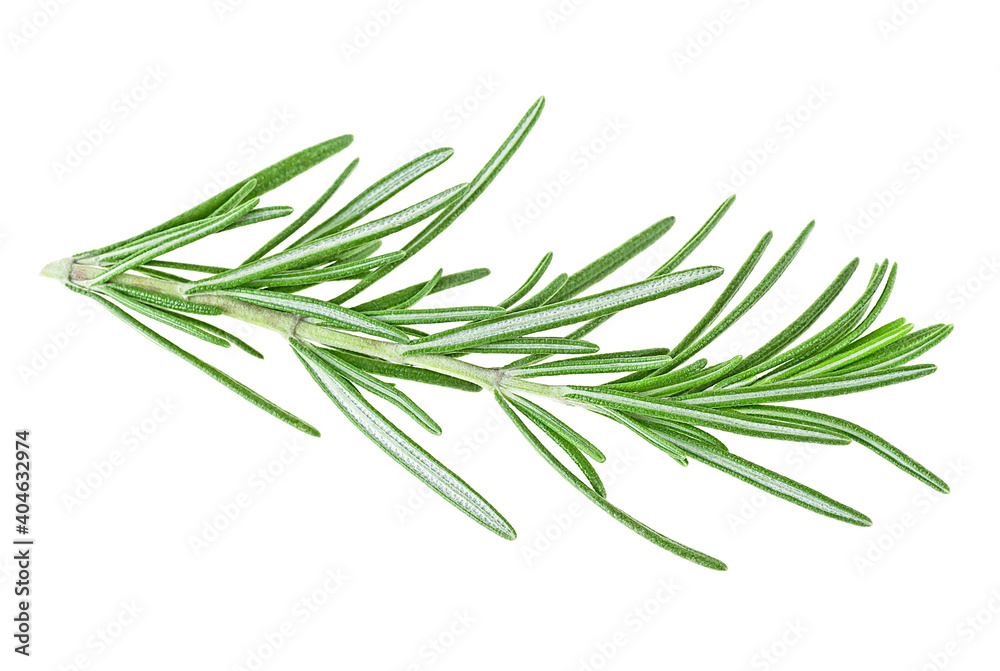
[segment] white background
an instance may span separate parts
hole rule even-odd
[[[996,531],[995,344],[998,236],[994,201],[998,131],[996,4],[987,2],[609,2],[419,2],[191,1],[162,3],[8,0],[2,13],[3,144],[0,265],[5,289],[3,423],[10,445],[0,463],[3,669],[269,669],[744,668],[987,669],[1000,657],[1000,544]],[[774,291],[708,352],[714,361],[759,345],[797,315],[854,255],[862,267],[837,307],[854,300],[871,265],[887,257],[901,264],[898,286],[884,319],[955,323],[956,332],[927,358],[941,370],[915,383],[807,405],[853,419],[884,436],[950,481],[953,494],[942,498],[858,445],[800,452],[791,444],[726,436],[730,448],[870,514],[875,526],[861,529],[819,517],[697,463],[683,469],[624,430],[578,412],[562,414],[618,461],[622,474],[608,477],[610,498],[654,527],[728,562],[725,574],[696,567],[644,541],[595,509],[551,471],[496,412],[488,396],[404,385],[446,429],[441,439],[410,432],[493,502],[520,532],[514,543],[497,539],[439,500],[418,494],[413,479],[347,424],[272,333],[250,332],[267,361],[176,339],[321,428],[323,439],[307,438],[252,407],[36,271],[46,262],[147,229],[210,193],[229,166],[238,180],[303,147],[346,132],[357,136],[352,147],[265,201],[304,208],[355,155],[362,163],[329,212],[419,149],[452,145],[456,156],[403,197],[406,203],[470,178],[539,94],[547,107],[530,138],[481,201],[384,287],[392,290],[444,270],[491,266],[491,277],[444,298],[451,304],[497,302],[519,284],[545,251],[555,251],[554,271],[573,271],[657,219],[675,214],[675,230],[602,286],[638,280],[668,257],[722,201],[725,183],[737,186],[737,205],[687,265],[718,264],[733,272],[761,235],[773,229],[772,262],[811,218],[819,224],[802,254]],[[12,431],[25,426],[33,438],[34,640],[30,661],[12,653]],[[606,350],[673,345],[722,289],[721,281],[619,316],[594,335]],[[191,252],[189,260],[235,263],[272,232],[248,229]],[[243,493],[251,504],[200,553],[190,545]],[[103,125],[100,141],[78,162],[69,155]],[[282,473],[264,488],[254,473],[269,466]],[[303,622],[303,598],[326,602]],[[554,199],[545,190],[562,172],[567,184]],[[270,653],[257,667],[247,651]]]

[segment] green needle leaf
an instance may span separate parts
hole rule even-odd
[[[383,243],[382,239],[377,239],[360,245],[350,247],[336,254],[335,258],[337,263],[348,263],[366,259],[380,249]]]
[[[664,349],[662,353],[650,354],[638,354],[634,352],[624,352],[583,356],[511,370],[510,374],[521,378],[573,374],[586,374],[609,373],[654,369],[670,361],[670,357]]]
[[[387,254],[363,259],[355,262],[339,263],[324,268],[276,273],[259,280],[252,280],[246,283],[248,287],[266,286],[271,287],[281,287],[311,285],[319,284],[324,282],[351,278],[360,272],[396,261],[406,256],[404,252],[393,252]]]
[[[227,271],[231,269],[225,267],[196,264],[158,260],[152,260],[145,265],[149,266],[167,268],[197,272],[208,274],[215,274]]]
[[[363,192],[334,215],[301,237],[292,247],[298,247],[347,228],[368,214],[421,177],[448,160],[454,154],[451,148],[439,148],[431,151],[409,162],[378,181]],[[455,187],[456,192],[465,186]]]
[[[629,529],[658,546],[680,557],[714,570],[726,570],[726,564],[708,555],[673,540],[643,524],[607,501],[565,467],[531,432],[514,410],[499,392],[495,392],[496,401],[531,445],[561,476],[600,508]]]
[[[576,296],[607,277],[650,246],[664,235],[674,225],[675,217],[668,217],[651,225],[619,246],[572,275],[552,300],[556,302],[567,300]]]
[[[949,335],[954,327],[950,325],[935,325],[909,334],[889,345],[859,360],[852,365],[836,371],[838,375],[843,375],[863,372],[874,372],[898,367],[918,357],[936,345]]]
[[[355,426],[384,451],[406,469],[468,516],[501,537],[513,540],[516,535],[514,530],[498,511],[458,476],[424,450],[367,402],[355,388],[321,358],[305,348],[301,347],[293,340],[292,345],[296,353],[315,381]]]
[[[118,248],[113,251],[87,259],[81,259],[81,263],[108,265],[112,265],[128,260],[139,253],[147,251],[168,242],[177,240],[193,231],[200,230],[233,210],[224,213],[177,227],[133,244]],[[226,225],[213,231],[215,233],[233,230],[240,227],[286,216],[293,212],[292,208],[284,206],[253,209],[237,218],[232,220]],[[150,261],[148,265],[154,265],[167,262]],[[199,270],[206,266],[194,267]]]
[[[473,345],[497,341],[591,319],[602,315],[617,312],[707,282],[721,274],[721,269],[713,267],[703,267],[681,272],[611,290],[588,297],[575,299],[464,327],[453,329],[418,340],[405,348],[406,353],[449,352]]]
[[[519,301],[530,292],[543,276],[549,265],[553,256],[552,252],[548,252],[542,259],[525,282],[512,294],[497,305],[505,310]]]
[[[707,359],[702,358],[686,366],[668,372],[630,380],[632,378],[637,376],[630,375],[613,382],[599,385],[604,388],[637,393],[687,381],[700,376],[707,365]]]
[[[77,258],[97,255],[172,228],[208,217],[249,181],[255,180],[253,196],[258,198],[332,156],[351,144],[354,136],[344,135],[326,141],[298,152],[268,167],[165,222],[129,239],[87,252],[75,255]]]
[[[670,442],[666,440],[658,433],[652,430],[644,423],[640,419],[631,417],[612,408],[603,407],[599,409],[599,413],[612,419],[626,427],[648,442],[665,452],[682,466],[688,466],[688,459],[684,452],[678,449]]]
[[[117,291],[112,287],[99,287],[95,289],[108,297],[116,300],[123,306],[202,340],[218,346],[230,347],[230,341],[211,334],[199,327],[200,321],[181,314],[173,313],[153,305],[149,305],[133,299],[126,294]]]
[[[927,364],[871,373],[867,372],[825,377],[816,379],[797,380],[757,386],[735,388],[715,389],[677,397],[688,405],[723,407],[825,397],[858,392],[917,379],[932,373],[936,370],[935,366]]]
[[[739,304],[705,335],[681,351],[674,351],[674,359],[670,366],[675,366],[687,360],[714,340],[731,326],[761,299],[773,286],[789,266],[802,247],[814,226],[814,222],[810,222],[790,247],[752,291]],[[747,264],[755,264],[754,255],[763,251],[760,244]],[[761,242],[765,247],[769,237]]]
[[[407,380],[469,392],[478,392],[482,389],[474,383],[437,372],[418,368],[412,366],[393,363],[335,349],[336,356],[360,369],[375,375]]]
[[[506,397],[519,411],[530,419],[546,432],[552,431],[558,433],[571,444],[572,449],[577,451],[599,463],[604,463],[606,459],[605,455],[595,445],[554,415],[526,398],[512,394]],[[601,490],[595,487],[596,492]]]
[[[441,428],[429,415],[405,394],[399,390],[393,385],[380,380],[340,358],[328,349],[315,348],[301,341],[297,341],[292,344],[297,349],[307,349],[313,354],[321,358],[335,369],[345,378],[353,384],[366,390],[393,404],[407,414],[419,424],[434,435],[441,435]]]
[[[516,354],[535,353],[558,354],[576,354],[597,352],[600,348],[595,344],[580,340],[571,340],[563,338],[549,337],[523,337],[510,340],[501,341],[470,347],[461,351],[469,353],[507,353]]]
[[[738,456],[725,451],[720,451],[680,434],[664,432],[664,436],[693,458],[769,493],[825,516],[859,526],[869,526],[873,523],[866,515],[827,496],[809,487]]]
[[[87,286],[95,286],[103,283],[127,271],[137,267],[157,257],[224,229],[233,221],[256,206],[258,199],[254,199],[239,206],[233,210],[217,217],[208,219],[189,233],[155,246],[148,250],[140,253],[106,271],[89,282]]]
[[[718,223],[734,201],[735,196],[731,196],[719,207],[708,221],[679,251],[652,274],[651,278],[666,275],[674,270],[696,249]],[[613,314],[608,314],[587,322],[567,336],[567,338],[583,338],[614,316]],[[540,354],[530,356],[515,362],[512,366],[521,367],[540,362],[546,359],[546,355]]]
[[[246,265],[262,258],[307,223],[329,200],[340,188],[346,180],[353,172],[359,163],[359,159],[355,158],[341,173],[333,183],[303,214],[281,231],[244,261],[241,265]]]
[[[904,471],[938,491],[944,493],[949,493],[949,487],[941,478],[884,439],[858,425],[836,417],[800,408],[790,408],[779,406],[748,406],[740,408],[740,412],[751,415],[786,421],[792,424],[809,427],[817,427],[839,433],[847,440],[852,440],[866,447]]]
[[[695,234],[690,240],[686,242],[678,252],[653,273],[653,277],[664,275],[673,271],[705,240],[729,209],[735,200],[735,195],[732,195],[721,204],[706,222]]]
[[[844,342],[852,342],[863,334],[875,321],[886,305],[894,287],[897,273],[897,264],[893,263],[886,278],[886,281],[881,294],[875,305],[869,312],[863,321],[850,333],[844,338]]]
[[[783,350],[803,333],[825,312],[847,284],[858,267],[859,261],[856,257],[842,270],[834,280],[809,307],[786,328],[760,348],[745,358],[735,372],[741,372],[755,367]]]
[[[751,418],[736,412],[692,405],[685,401],[656,399],[645,396],[610,390],[585,388],[569,385],[570,393],[566,394],[566,398],[582,401],[597,406],[644,417],[653,417],[707,427],[744,435],[790,441],[835,444],[840,444],[843,440],[837,435],[833,435],[829,432],[792,427],[758,418]]]
[[[364,312],[391,308],[396,305],[407,300],[423,288],[424,282],[385,295],[352,308],[360,312]],[[442,276],[429,293],[432,294],[447,290],[485,278],[491,273],[487,268],[478,268]],[[400,252],[405,258],[405,252]]]
[[[555,419],[539,407],[515,395],[506,396],[507,400],[552,439],[555,443],[561,447],[577,466],[587,479],[592,489],[601,497],[606,497],[606,489],[595,469],[582,452],[582,446],[575,441],[549,421],[549,417]],[[580,437],[574,431],[575,436]]]
[[[539,98],[527,112],[505,141],[463,192],[460,198],[441,213],[403,248],[408,254],[408,258],[416,254],[451,225],[482,193],[495,178],[520,146],[538,119],[544,106],[544,98]],[[331,300],[337,303],[343,303],[386,275],[400,265],[397,263],[374,272],[349,290]]]
[[[862,358],[880,350],[903,337],[912,330],[913,325],[906,323],[901,319],[879,329],[872,333],[859,339],[846,350],[828,357],[796,374],[799,379],[810,377],[825,376],[830,375]],[[771,379],[786,379],[794,375],[786,373]]]
[[[414,305],[432,292],[437,283],[441,280],[443,273],[443,269],[439,269],[431,279],[426,283],[416,292],[399,303],[390,307],[394,310],[404,310]]]
[[[581,339],[597,328],[600,325],[614,316],[613,313],[589,321],[584,324],[573,331],[564,338],[568,340]],[[546,360],[551,354],[540,353],[538,354],[532,354],[509,364],[507,368],[519,368],[528,366]]]
[[[390,310],[368,311],[366,315],[380,322],[388,324],[426,324],[476,321],[498,316],[504,313],[503,309],[490,306],[463,306],[463,307],[428,309]]]
[[[697,339],[716,319],[735,296],[753,271],[766,250],[772,238],[772,233],[768,232],[760,241],[719,297],[703,317],[674,348],[674,352],[682,352],[694,343]]]
[[[650,387],[649,395],[660,397],[677,395],[710,386],[717,381],[725,378],[741,362],[742,357],[738,355],[730,360],[705,369],[696,375],[692,376],[685,380],[671,383],[663,383]],[[655,380],[655,377],[640,381]]]
[[[558,293],[568,280],[568,274],[562,273],[554,278],[551,282],[521,304],[516,306],[508,312],[512,314],[526,311],[543,306],[552,301],[557,293]]]
[[[188,287],[189,292],[202,291],[232,287],[282,271],[329,260],[332,253],[388,235],[413,225],[445,205],[451,196],[444,197],[449,192],[444,192],[391,215],[316,241],[308,245],[288,250],[236,269],[197,282]]]
[[[251,177],[241,186],[221,205],[213,212],[211,216],[216,216],[224,214],[238,207],[254,190],[256,186],[256,179]]]
[[[727,386],[747,380],[764,371],[805,359],[824,349],[859,322],[884,275],[886,264],[882,264],[874,270],[864,293],[849,309],[825,328],[800,344],[781,354],[774,356],[752,367],[747,367],[746,362],[741,366],[742,370],[725,381]],[[770,341],[759,352],[766,348],[771,349]],[[758,358],[756,352],[747,359]]]
[[[269,401],[241,383],[186,351],[146,326],[107,299],[94,293],[70,284],[65,284],[71,290],[89,297],[100,303],[115,316],[158,345],[183,359],[256,406],[301,431],[313,436],[320,436],[319,431],[307,423]]]
[[[115,285],[105,287],[114,294],[123,294],[135,300],[161,308],[205,315],[217,315],[222,314],[222,310],[216,307],[179,299],[127,285]]]

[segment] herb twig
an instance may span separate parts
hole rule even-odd
[[[429,295],[486,278],[486,268],[435,274],[421,282],[351,306],[347,302],[386,277],[454,223],[501,172],[538,120],[545,102],[539,98],[479,173],[470,180],[376,220],[370,214],[450,158],[452,149],[433,150],[385,176],[300,237],[290,239],[341,191],[358,162],[351,162],[309,208],[234,267],[162,258],[215,234],[288,216],[292,208],[260,205],[262,195],[350,146],[352,136],[341,136],[299,152],[181,214],[138,235],[49,264],[42,272],[101,304],[119,319],[268,413],[313,436],[318,430],[179,346],[134,316],[145,317],[212,344],[237,347],[262,358],[260,352],[204,319],[224,316],[277,332],[287,340],[309,376],[354,425],[386,453],[472,519],[504,538],[515,538],[514,528],[486,499],[423,448],[371,403],[370,397],[387,402],[432,435],[442,433],[436,421],[388,378],[465,391],[487,390],[535,450],[565,480],[627,528],[674,554],[709,568],[726,569],[722,562],[654,531],[606,500],[606,491],[594,464],[605,461],[601,449],[543,405],[580,406],[619,424],[684,466],[697,461],[821,515],[856,525],[872,524],[867,515],[730,451],[712,431],[772,439],[834,445],[856,442],[938,491],[948,492],[947,483],[884,439],[847,420],[783,403],[858,392],[906,382],[934,373],[934,365],[910,363],[949,335],[952,326],[936,325],[917,330],[903,319],[875,326],[896,280],[896,266],[876,265],[861,296],[826,327],[801,339],[844,291],[859,264],[853,259],[801,315],[754,353],[713,364],[697,356],[765,296],[790,267],[814,226],[811,222],[741,300],[736,300],[767,252],[773,234],[767,232],[697,322],[676,345],[607,353],[583,338],[622,311],[712,282],[724,273],[715,265],[678,269],[718,225],[734,201],[728,198],[672,257],[646,280],[606,291],[588,291],[671,230],[674,218],[662,218],[581,270],[544,279],[554,256],[547,252],[523,284],[497,303],[437,308],[420,305]],[[387,238],[429,219],[419,232],[395,251],[377,253]],[[526,354],[500,367],[475,364],[478,354]],[[570,463],[557,458],[539,436],[556,445]],[[350,284],[324,296],[313,295],[338,282]],[[552,331],[575,326],[562,336]]]

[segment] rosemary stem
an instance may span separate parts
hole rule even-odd
[[[581,404],[564,396],[569,390],[561,385],[549,385],[506,375],[502,369],[481,367],[456,358],[437,354],[405,354],[405,344],[383,341],[343,331],[306,320],[297,314],[269,309],[225,296],[214,295],[210,292],[191,294],[184,294],[185,283],[127,273],[123,273],[109,280],[110,284],[129,286],[190,302],[216,307],[229,317],[277,332],[286,337],[294,336],[302,339],[398,364],[408,365],[441,373],[470,382],[488,390],[502,390],[543,397],[569,405]],[[48,264],[40,274],[74,284],[90,281],[107,269],[72,262],[66,259]]]

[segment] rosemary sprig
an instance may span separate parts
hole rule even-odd
[[[711,431],[772,439],[835,445],[857,442],[939,492],[949,491],[944,481],[884,439],[847,420],[782,403],[865,391],[929,376],[935,366],[910,363],[950,334],[952,326],[936,325],[917,330],[903,318],[876,325],[896,281],[896,266],[876,265],[861,296],[828,325],[800,341],[843,292],[859,265],[854,258],[802,314],[754,353],[713,364],[696,356],[757,304],[791,266],[814,226],[811,222],[754,286],[739,298],[767,252],[773,234],[766,233],[691,330],[673,346],[605,353],[584,338],[617,313],[715,280],[723,270],[713,266],[678,269],[715,229],[734,202],[730,197],[648,280],[591,294],[589,290],[672,229],[674,218],[660,219],[582,269],[545,279],[554,255],[546,253],[525,281],[497,304],[421,307],[427,296],[486,278],[487,268],[435,275],[352,306],[345,303],[387,276],[453,224],[501,172],[538,120],[545,102],[539,98],[474,179],[371,221],[368,215],[449,159],[452,149],[433,150],[383,177],[295,240],[288,241],[342,191],[358,160],[349,163],[314,203],[235,267],[162,258],[216,234],[290,215],[291,207],[259,206],[261,196],[349,146],[352,136],[341,136],[299,152],[177,216],[128,239],[49,264],[42,272],[106,307],[116,317],[270,414],[313,436],[317,429],[180,347],[132,315],[139,315],[211,344],[262,354],[206,320],[221,315],[272,330],[286,338],[310,377],[355,426],[385,452],[472,519],[504,538],[514,538],[514,529],[490,503],[410,438],[369,402],[369,396],[386,402],[434,435],[442,428],[390,379],[466,391],[486,389],[544,461],[587,498],[631,530],[674,554],[714,569],[726,569],[722,562],[658,533],[611,504],[593,462],[605,461],[601,449],[543,405],[551,403],[579,406],[619,424],[684,466],[697,461],[821,515],[856,525],[872,523],[863,513],[730,451]],[[428,218],[430,222],[397,250],[376,254],[393,235]],[[479,355],[527,355],[501,366],[482,367],[472,361]],[[301,293],[337,282],[349,283],[327,300]],[[548,449],[539,435],[556,445],[581,478]],[[452,327],[427,333],[412,327],[447,323]],[[557,385],[537,382],[542,378],[557,377]],[[577,326],[561,336],[555,329]]]

